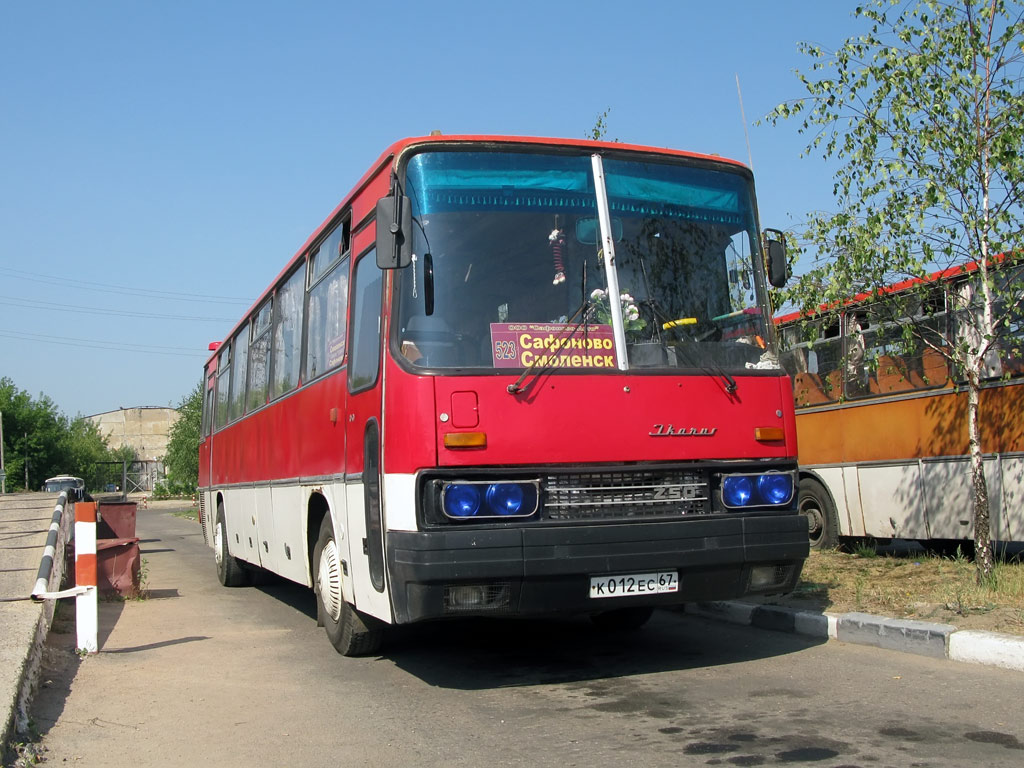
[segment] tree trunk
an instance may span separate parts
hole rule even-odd
[[[982,447],[979,420],[980,379],[977,372],[971,371],[968,375],[968,422],[969,448],[972,482],[974,493],[974,529],[975,559],[977,571],[977,580],[980,585],[991,578],[994,567],[994,563],[990,527],[990,510],[987,483],[984,471]]]

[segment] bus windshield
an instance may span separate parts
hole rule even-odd
[[[603,164],[620,301],[609,295],[591,156],[559,153],[427,151],[414,155],[407,164],[404,190],[412,203],[414,264],[396,274],[398,314],[396,345],[409,365],[424,368],[524,368],[536,363],[569,368],[616,368],[611,315],[621,307],[628,368],[746,371],[779,368],[766,321],[766,295],[758,244],[752,184],[741,172],[703,167],[681,160],[672,163],[604,158]]]

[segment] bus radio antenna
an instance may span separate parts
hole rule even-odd
[[[738,73],[735,73],[736,82],[741,116],[748,154],[748,161],[751,172],[753,171],[753,167],[751,147],[749,137],[748,129],[745,117],[742,95]]]

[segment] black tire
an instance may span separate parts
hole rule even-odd
[[[653,614],[653,607],[627,607],[602,612],[591,615],[591,621],[602,630],[611,631],[634,631],[646,624]]]
[[[317,623],[325,628],[327,636],[337,652],[345,656],[361,656],[375,653],[381,644],[384,627],[374,618],[361,614],[345,601],[341,588],[341,562],[330,518],[328,514],[323,520],[313,554],[313,578],[317,604]]]
[[[250,582],[249,573],[241,562],[230,554],[228,544],[228,533],[224,521],[223,505],[218,503],[217,515],[214,532],[214,550],[218,579],[223,586],[230,587],[247,586]]]
[[[839,524],[836,509],[827,490],[818,482],[811,478],[802,478],[799,485],[799,511],[808,519],[809,533],[809,541],[811,549],[821,550],[834,549],[839,541]]]

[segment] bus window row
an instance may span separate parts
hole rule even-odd
[[[964,333],[956,314],[943,311],[899,317],[892,317],[892,306],[858,308],[827,319],[799,320],[781,325],[780,332],[783,347],[782,364],[792,378],[796,407],[810,407],[843,401],[883,396],[941,387],[960,378],[950,367],[944,350]],[[1010,328],[986,360],[986,378],[1019,377],[1024,371],[1021,347],[1024,342],[1024,324]]]
[[[219,429],[295,389],[302,381],[309,381],[341,365],[345,359],[347,306],[350,258],[350,219],[346,217],[309,251],[306,259],[270,292],[232,338],[219,349],[215,371],[208,371],[203,428],[204,435]]]

